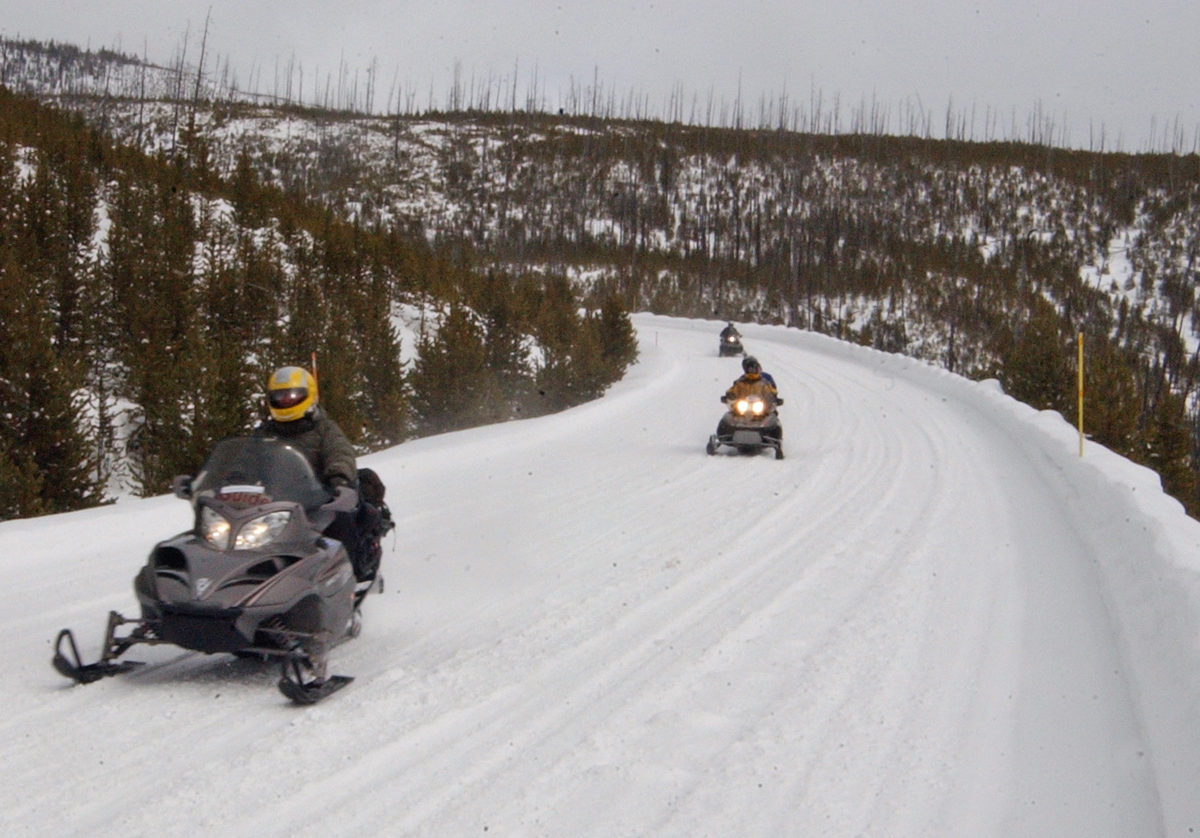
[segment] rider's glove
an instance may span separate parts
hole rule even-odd
[[[325,506],[330,509],[336,511],[352,511],[358,506],[358,495],[357,491],[344,484],[333,486],[333,497]]]

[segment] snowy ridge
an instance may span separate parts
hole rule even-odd
[[[273,690],[274,668],[158,647],[144,651],[145,671],[83,687],[68,686],[48,665],[54,632],[71,625],[88,657],[96,654],[107,609],[134,610],[130,580],[152,544],[187,525],[188,508],[174,497],[121,501],[114,507],[0,525],[7,584],[0,591],[0,629],[10,641],[3,684],[10,706],[0,727],[7,769],[0,800],[5,835],[245,835],[944,836],[1183,835],[1200,828],[1200,626],[1200,526],[1160,490],[1157,476],[1090,443],[1080,459],[1075,431],[1057,415],[1036,412],[997,391],[912,360],[781,327],[743,326],[747,347],[780,382],[787,460],[703,454],[738,362],[716,357],[718,323],[636,315],[641,359],[603,399],[560,414],[422,439],[363,459],[383,476],[400,527],[383,560],[387,591],[367,601],[363,636],[333,651],[332,670],[357,676],[352,686],[318,707],[297,711]]]

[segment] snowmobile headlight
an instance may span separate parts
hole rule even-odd
[[[251,520],[241,527],[235,539],[235,549],[255,549],[271,542],[284,530],[291,518],[291,512],[286,510],[270,512]]]
[[[756,416],[761,416],[765,411],[765,404],[761,399],[755,398],[744,399],[737,400],[735,407],[736,412],[740,415],[752,414]]]
[[[230,522],[210,507],[204,505],[201,509],[200,533],[205,540],[218,549],[227,549],[231,527]]]

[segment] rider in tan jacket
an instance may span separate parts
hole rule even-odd
[[[778,397],[777,389],[772,381],[763,374],[761,365],[754,356],[747,356],[742,363],[744,374],[736,380],[727,391],[721,401],[732,402],[751,396],[760,396],[769,407],[774,407]]]

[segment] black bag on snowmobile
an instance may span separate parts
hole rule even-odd
[[[360,502],[355,521],[359,541],[353,550],[349,551],[355,566],[356,577],[360,582],[375,579],[382,557],[381,539],[395,527],[390,510],[385,501],[386,487],[375,471],[366,467],[358,469],[359,497]]]

